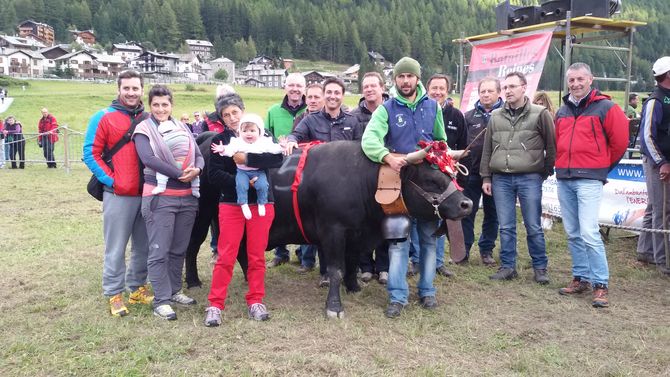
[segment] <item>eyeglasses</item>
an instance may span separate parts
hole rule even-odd
[[[508,89],[510,90],[514,90],[520,87],[525,86],[523,85],[516,85],[510,84],[512,85],[503,86],[502,89],[504,91]]]

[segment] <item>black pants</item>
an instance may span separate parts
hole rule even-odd
[[[389,266],[388,241],[384,241],[373,250],[366,251],[361,253],[359,267],[363,273],[368,272],[373,273],[388,272]],[[374,259],[373,256],[373,251],[374,253]]]
[[[5,146],[9,148],[9,158],[11,162],[11,168],[16,169],[17,167],[17,161],[19,168],[23,169],[25,165],[25,140],[23,134],[15,134],[13,135],[8,135],[7,140],[7,145]],[[18,161],[16,156],[18,153]]]
[[[47,136],[42,137],[42,144],[43,154],[45,158],[46,162],[48,168],[57,168],[56,163],[54,157],[54,150],[55,142],[51,142],[50,138]]]

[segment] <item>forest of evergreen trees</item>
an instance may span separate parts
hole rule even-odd
[[[30,19],[52,25],[59,41],[69,42],[68,28],[83,30],[93,28],[100,44],[108,48],[115,42],[137,41],[160,50],[183,51],[183,39],[207,39],[214,44],[217,56],[223,55],[243,63],[256,53],[272,56],[332,61],[347,64],[360,63],[367,50],[378,51],[391,61],[408,54],[419,60],[428,72],[443,72],[456,76],[459,46],[451,42],[462,34],[473,35],[494,31],[495,27],[494,8],[498,0],[428,0],[422,1],[376,0],[0,0],[0,31],[14,34],[19,21]],[[649,22],[648,26],[640,28],[635,40],[636,54],[633,67],[634,90],[644,90],[650,86],[650,66],[660,53],[669,54],[667,38],[670,33],[670,0],[623,0],[623,18]],[[615,54],[581,50],[576,52],[577,58],[591,64],[598,75],[617,76],[625,70]],[[560,84],[560,60],[556,52],[551,52],[541,84],[542,89],[556,89]],[[538,1],[511,1],[516,4],[535,5]],[[626,41],[611,42],[623,45]]]

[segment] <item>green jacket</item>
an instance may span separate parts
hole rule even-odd
[[[291,133],[293,128],[294,119],[305,111],[306,107],[305,101],[303,96],[302,104],[296,109],[291,109],[288,105],[288,99],[286,95],[282,102],[274,105],[269,108],[266,121],[266,128],[277,138]]]
[[[489,121],[485,138],[480,168],[480,174],[484,182],[490,182],[492,173],[539,173],[545,178],[553,173],[556,153],[555,132],[552,118],[548,110],[541,106],[533,105],[527,97],[524,105],[517,116],[512,116],[510,106],[506,103],[504,107],[493,111]]]
[[[388,132],[388,122],[389,118],[385,106],[379,106],[372,114],[371,118],[366,127],[362,137],[362,149],[369,159],[378,163],[382,163],[385,156],[390,153],[389,149],[385,146],[385,138]],[[410,102],[404,97],[394,92],[395,87],[391,89],[391,94],[396,96],[389,100],[396,100],[404,104],[414,111],[421,98],[427,95],[426,90],[420,81],[417,87],[417,94],[414,101]],[[441,106],[436,106],[436,112],[433,131],[433,139],[446,141],[446,135],[444,127],[444,121]]]

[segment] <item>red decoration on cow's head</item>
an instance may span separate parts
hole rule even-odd
[[[457,162],[452,156],[448,154],[449,148],[446,142],[442,141],[436,141],[428,142],[423,140],[418,143],[419,149],[424,149],[429,146],[431,146],[430,150],[426,156],[425,160],[444,173],[449,175],[458,190],[463,192],[463,189],[457,182],[456,178],[459,171],[456,166]]]

